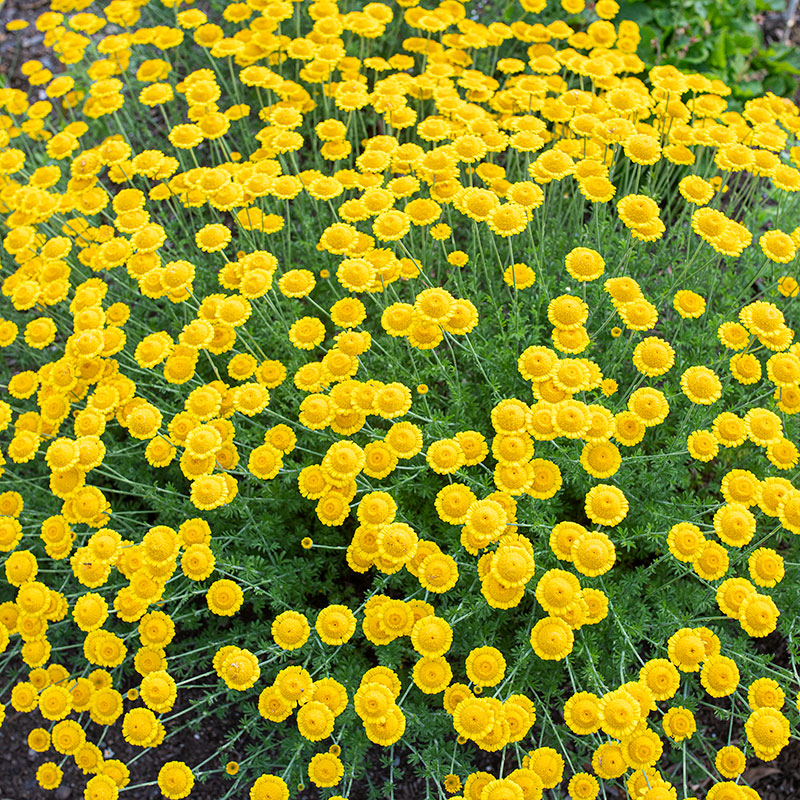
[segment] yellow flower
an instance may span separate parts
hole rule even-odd
[[[714,189],[712,185],[698,175],[691,175],[682,179],[679,183],[678,188],[681,194],[687,202],[691,203],[698,206],[704,206],[710,201],[714,194]]]
[[[694,716],[690,710],[680,706],[676,706],[669,709],[664,716],[662,722],[665,734],[674,741],[679,742],[689,738],[696,732],[696,722]]]
[[[534,270],[524,263],[520,262],[507,267],[503,274],[503,279],[505,283],[513,289],[523,289],[528,288],[534,284],[536,280],[536,275]]]
[[[577,247],[570,251],[565,258],[565,264],[567,271],[572,278],[579,281],[584,282],[595,280],[602,276],[605,268],[605,262],[601,255],[596,251],[589,248],[581,247]]]
[[[682,318],[689,318],[693,319],[702,316],[706,308],[706,301],[702,296],[694,292],[687,290],[679,290],[675,295],[673,301],[673,306]]]
[[[53,762],[50,761],[42,763],[37,769],[36,774],[37,783],[44,789],[49,790],[54,790],[60,786],[63,776],[63,772],[61,768]]]
[[[243,600],[243,593],[240,587],[232,581],[227,579],[219,579],[213,583],[206,594],[206,598],[209,609],[212,613],[222,616],[232,616],[238,611],[242,604]]]
[[[619,488],[605,484],[599,484],[587,492],[585,499],[585,508],[587,515],[594,523],[613,527],[620,523],[627,515],[629,508],[629,503],[623,492]]]
[[[185,763],[178,761],[169,761],[161,767],[158,774],[158,786],[164,796],[170,800],[179,800],[189,795],[194,785],[194,777],[191,770]]]
[[[796,254],[796,247],[794,242],[789,235],[777,230],[772,230],[763,234],[759,240],[759,245],[766,256],[770,260],[777,263],[788,263],[793,260]]]
[[[794,297],[798,295],[799,288],[797,280],[792,276],[781,276],[778,281],[778,287],[781,294],[785,297]]]
[[[492,646],[484,646],[472,650],[468,655],[466,661],[466,671],[468,679],[474,684],[481,687],[494,686],[502,680],[506,670],[506,662],[501,652]]]
[[[355,615],[345,606],[339,605],[332,605],[320,610],[315,625],[317,632],[324,643],[330,645],[340,645],[346,643],[352,636],[355,631],[356,625]]]
[[[694,459],[705,462],[710,461],[717,456],[719,448],[719,443],[711,431],[705,430],[696,430],[691,433],[687,439],[687,448],[690,454]]]
[[[730,745],[721,748],[717,753],[715,760],[715,766],[722,776],[729,779],[735,779],[744,771],[746,764],[746,760],[744,752],[740,748]]]
[[[722,386],[720,380],[712,370],[703,366],[694,366],[686,370],[681,377],[681,388],[684,394],[694,403],[704,405],[711,405],[722,397]]]
[[[339,758],[332,753],[318,753],[312,757],[308,765],[308,773],[310,781],[319,787],[331,787],[337,785],[342,779],[344,772],[344,766]]]
[[[531,633],[531,645],[536,655],[545,660],[562,660],[572,651],[574,640],[574,635],[568,624],[559,618],[545,617],[537,622],[534,626]]]

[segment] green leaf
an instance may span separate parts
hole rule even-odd
[[[640,25],[650,21],[653,17],[653,4],[641,2],[627,3],[623,2],[620,9],[619,18],[633,21]]]
[[[737,52],[749,54],[758,47],[758,37],[745,33],[732,33],[730,38]]]
[[[725,31],[721,31],[715,42],[714,49],[710,61],[716,67],[721,70],[725,68],[726,60],[726,45],[727,43]]]

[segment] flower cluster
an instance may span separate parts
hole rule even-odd
[[[249,0],[202,9],[182,0],[54,0],[34,24],[63,70],[57,75],[34,59],[21,65],[29,89],[0,88],[0,220],[2,227],[0,454],[0,667],[11,677],[0,711],[26,716],[39,786],[56,790],[68,770],[82,774],[85,800],[108,800],[149,785],[136,759],[153,749],[159,765],[155,783],[168,800],[190,797],[197,779],[226,781],[228,796],[284,800],[307,779],[333,797],[382,796],[413,768],[433,797],[445,792],[469,800],[534,800],[546,795],[586,800],[623,791],[636,800],[679,800],[700,774],[710,800],[753,800],[759,794],[739,781],[749,760],[778,758],[796,726],[797,672],[764,656],[764,637],[785,637],[793,658],[796,534],[800,534],[800,358],[797,257],[800,240],[800,108],[772,93],[735,105],[722,81],[661,64],[649,70],[636,53],[641,33],[614,1],[526,0],[473,10],[459,0],[382,2]],[[163,742],[218,711],[231,730],[215,754],[193,765],[159,756]],[[124,758],[100,749],[109,727],[119,732]],[[727,737],[717,735],[709,709],[728,714]]]

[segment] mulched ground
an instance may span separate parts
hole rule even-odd
[[[64,772],[63,784],[52,793],[39,788],[35,776],[37,767],[48,759],[60,764],[62,757],[51,748],[46,754],[37,754],[27,746],[27,735],[31,728],[40,725],[49,727],[37,711],[27,714],[16,712],[9,705],[0,735],[0,800],[81,800],[88,776],[80,772],[72,758],[67,758],[62,768]],[[184,729],[175,736],[167,738],[158,748],[144,749],[129,745],[122,737],[119,723],[106,731],[101,746],[105,759],[115,758],[127,763],[139,755],[131,773],[136,783],[155,782],[160,766],[171,760],[181,760],[191,765],[200,763],[214,755],[224,742],[225,728],[212,722],[200,734]],[[231,778],[221,772],[208,777],[205,783],[197,783],[191,794],[192,800],[220,800],[231,787]],[[130,800],[164,800],[156,785],[136,789]],[[180,692],[182,704],[177,705],[172,713],[179,712],[195,703],[202,704],[202,698],[188,696],[186,692]],[[97,742],[102,734],[102,729],[90,722],[86,727],[89,741]],[[205,768],[222,769],[224,755],[210,760]]]
[[[28,60],[37,59],[53,72],[58,73],[63,71],[63,67],[47,48],[43,44],[43,34],[36,30],[34,23],[37,16],[49,9],[50,0],[7,0],[0,7],[0,75],[5,81],[5,85],[14,88],[27,89],[27,83],[20,73],[20,65]],[[30,22],[28,29],[15,32],[5,31],[5,24],[12,19],[24,19]]]

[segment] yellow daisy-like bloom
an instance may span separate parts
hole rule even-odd
[[[185,763],[178,761],[170,761],[163,765],[159,771],[158,778],[158,786],[164,796],[170,800],[179,800],[189,795],[194,785],[194,777],[191,770]]]
[[[539,778],[544,788],[555,788],[563,779],[564,759],[555,749],[547,747],[541,747],[530,752],[522,761],[523,768],[531,769]]]
[[[721,491],[726,501],[730,503],[740,503],[750,507],[758,504],[761,494],[761,484],[754,474],[748,470],[734,469],[724,475],[721,484]]]
[[[794,353],[788,352],[786,353],[778,353],[769,358],[767,365],[767,376],[776,386],[790,390],[787,394],[793,390],[796,391],[798,383],[800,383],[800,358]],[[785,402],[787,398],[782,398],[787,406],[790,404]]]
[[[665,734],[674,741],[679,742],[689,738],[695,733],[697,728],[694,716],[690,710],[680,706],[676,706],[669,709],[665,714],[662,720],[662,724]]]
[[[53,790],[59,787],[63,778],[63,772],[61,768],[53,762],[48,761],[43,763],[37,768],[36,777],[38,783],[44,790]]]
[[[681,377],[681,388],[684,394],[695,404],[710,405],[719,400],[722,395],[722,385],[716,374],[709,368],[702,366],[694,366],[686,370]]]
[[[583,282],[593,281],[601,277],[605,268],[605,262],[601,255],[596,251],[589,248],[581,247],[577,247],[570,251],[565,258],[565,262],[566,270],[573,279]]]
[[[477,686],[485,687],[497,685],[503,678],[506,667],[506,662],[501,652],[496,648],[489,646],[483,646],[472,650],[466,658],[466,671],[468,679]]]
[[[463,466],[465,462],[465,457],[463,452],[456,439],[443,439],[430,444],[426,453],[426,460],[430,468],[435,472],[439,474],[450,474],[455,472]]]
[[[696,629],[681,628],[668,639],[668,655],[671,662],[679,669],[685,672],[695,672],[699,670],[702,662],[706,659],[706,650],[702,639]]]
[[[319,741],[329,737],[333,730],[335,717],[328,707],[320,701],[311,700],[301,706],[297,714],[297,726],[300,733],[303,737],[312,742]]]
[[[786,275],[783,275],[778,280],[778,288],[780,293],[785,297],[796,297],[800,291],[800,285],[795,277]]]
[[[628,400],[628,409],[638,417],[646,427],[658,425],[665,421],[669,413],[669,406],[665,396],[659,389],[644,387],[633,391]]]
[[[240,587],[232,581],[227,579],[221,579],[214,582],[208,590],[206,598],[209,609],[212,613],[222,616],[232,616],[238,611],[242,604],[243,600],[243,593]]]
[[[596,774],[605,780],[612,780],[621,776],[627,771],[628,767],[623,757],[620,745],[616,743],[609,743],[600,744],[595,751],[592,757],[592,766]]]
[[[618,213],[625,227],[632,228],[647,225],[657,219],[659,214],[659,209],[655,201],[648,197],[634,194],[624,197],[618,201],[617,206]]]
[[[657,337],[646,337],[635,346],[633,356],[633,363],[637,370],[648,377],[656,377],[667,373],[675,363],[675,351],[669,343]]]
[[[679,182],[678,189],[684,199],[688,202],[698,206],[704,206],[711,200],[714,194],[714,188],[710,183],[699,176],[695,175],[691,175],[684,178]]]
[[[585,498],[585,511],[590,520],[596,524],[605,525],[611,527],[618,525],[627,515],[629,508],[629,503],[623,492],[619,488],[606,484],[599,484],[588,491]]]
[[[785,695],[783,691],[775,680],[768,678],[759,678],[752,683],[748,688],[748,703],[753,711],[766,707],[773,708],[777,710],[781,710],[785,702]]]
[[[712,432],[714,436],[721,445],[725,447],[738,447],[746,441],[747,437],[746,427],[744,421],[735,414],[731,412],[723,412],[715,418],[712,427]]]
[[[630,302],[622,303],[618,305],[618,310],[623,321],[627,328],[631,330],[644,331],[650,330],[655,327],[658,320],[658,312],[654,305],[643,298],[639,298]]]
[[[518,369],[523,378],[532,382],[537,383],[545,380],[551,376],[559,358],[556,353],[548,348],[540,346],[532,346],[523,351],[518,360]]]
[[[743,629],[752,637],[763,637],[775,630],[780,612],[774,602],[769,596],[754,593],[747,595],[743,598],[739,607],[738,618]]]
[[[412,675],[415,685],[426,694],[437,694],[443,691],[450,683],[452,679],[452,671],[448,662],[442,655],[434,658],[423,657],[418,660],[414,666]]]
[[[53,685],[45,688],[39,696],[39,711],[44,718],[51,721],[57,721],[65,718],[71,711],[70,695],[65,687]]]
[[[661,756],[663,751],[663,745],[660,738],[656,732],[644,726],[643,729],[624,739],[621,744],[624,758],[631,768],[639,770],[653,766]]]
[[[767,448],[767,456],[770,462],[777,468],[783,470],[791,469],[797,464],[800,459],[800,451],[797,446],[790,440],[784,437],[779,440],[770,444]],[[784,403],[778,402],[778,407],[785,413],[795,414],[794,406],[788,409]],[[797,389],[798,400],[800,400],[800,388]],[[786,390],[776,390],[776,396],[779,391],[788,391]]]
[[[394,706],[383,720],[378,722],[366,722],[364,726],[364,730],[367,737],[370,741],[384,747],[388,747],[397,742],[402,736],[406,727],[406,718],[399,707]]]
[[[639,704],[634,696],[625,689],[621,688],[605,694],[600,700],[601,729],[610,737],[621,739],[631,735],[637,727],[641,719],[642,712]]]
[[[777,230],[773,230],[765,233],[759,238],[759,244],[765,256],[770,260],[776,263],[788,263],[792,261],[796,255],[797,249],[792,237],[787,234]]]
[[[503,279],[505,283],[513,289],[523,289],[528,288],[534,284],[536,280],[536,273],[531,267],[524,263],[520,262],[507,267],[503,274]]]
[[[538,657],[544,660],[562,660],[572,651],[574,640],[574,635],[572,630],[564,620],[552,617],[547,617],[538,621],[532,629],[530,639],[532,648]]]
[[[547,499],[555,495],[562,486],[562,476],[559,468],[555,463],[545,459],[535,459],[528,464],[530,479],[522,489],[533,497],[540,499]]]
[[[320,610],[315,625],[317,632],[324,643],[330,645],[341,645],[348,641],[356,630],[356,619],[352,612],[346,606],[338,605],[332,605]]]
[[[440,519],[451,524],[460,525],[465,521],[466,513],[471,504],[477,500],[472,490],[463,484],[453,483],[440,490],[436,498],[435,506]]]
[[[331,752],[327,753],[321,753],[314,755],[308,765],[308,773],[310,781],[316,786],[324,788],[335,786],[340,782],[344,774],[344,766],[339,758]]]
[[[745,729],[748,741],[756,749],[756,754],[764,760],[772,760],[788,744],[790,732],[789,722],[781,712],[775,709],[766,707],[752,712],[745,724]]]
[[[675,295],[673,301],[673,306],[682,318],[687,319],[694,319],[703,315],[706,309],[706,301],[702,296],[694,292],[687,290],[679,290]]]
[[[408,214],[396,210],[382,211],[374,221],[372,229],[375,236],[382,241],[396,241],[401,239],[409,232],[411,224],[411,219]]]
[[[734,660],[725,656],[717,655],[706,660],[701,670],[701,682],[708,694],[714,697],[721,697],[730,695],[735,691],[739,683],[740,677],[739,670]]]
[[[667,539],[667,544],[670,551],[678,560],[685,562],[692,562],[700,553],[706,541],[701,531],[696,525],[686,522],[681,522],[673,526],[670,530]]]
[[[762,366],[756,356],[750,353],[740,353],[735,355],[730,359],[729,366],[731,374],[741,385],[751,385],[760,381],[762,376]]]
[[[487,214],[487,223],[492,232],[496,235],[504,238],[517,235],[525,231],[528,225],[528,214],[525,207],[512,201],[495,207]]]
[[[719,608],[725,615],[733,619],[738,619],[739,611],[743,602],[745,597],[751,594],[756,594],[756,588],[747,580],[743,578],[731,578],[722,582],[717,589],[716,597]]]
[[[616,552],[613,543],[607,535],[601,531],[583,533],[576,539],[571,548],[571,557],[576,569],[584,575],[594,577],[605,574],[613,567],[616,559]]]
[[[289,796],[289,788],[283,779],[277,776],[266,774],[261,774],[250,789],[249,796],[250,800],[288,800]]]
[[[705,462],[713,460],[717,456],[719,448],[717,440],[712,433],[706,430],[698,430],[692,432],[687,439],[687,448],[689,453],[694,459]]]
[[[559,523],[553,527],[549,540],[549,544],[555,555],[561,560],[572,561],[571,549],[573,544],[579,537],[588,531],[580,524],[566,521]]]
[[[436,657],[444,655],[450,648],[453,638],[452,628],[445,620],[432,616],[426,616],[416,622],[411,632],[411,644],[420,655],[427,657]]]
[[[563,710],[565,722],[572,731],[579,735],[589,735],[598,731],[600,726],[600,711],[599,698],[594,693],[580,692],[567,699]]]
[[[764,587],[774,587],[783,579],[785,572],[783,558],[774,550],[770,548],[757,548],[750,556],[748,563],[749,571],[751,578],[756,585]]]
[[[229,688],[238,691],[244,691],[254,685],[260,676],[260,670],[258,660],[255,655],[244,649],[237,648],[228,654],[220,663],[217,672]]]
[[[632,162],[642,165],[651,165],[657,162],[661,156],[661,148],[657,139],[647,134],[635,134],[627,139],[624,144],[624,150],[625,154]]]
[[[221,251],[227,246],[231,239],[231,230],[222,224],[209,224],[198,230],[195,236],[195,241],[198,247],[205,252],[211,253]]]
[[[312,272],[302,269],[294,269],[286,272],[282,275],[278,282],[278,287],[282,294],[287,297],[299,298],[307,296],[312,291],[316,284],[316,280]]]
[[[586,199],[593,203],[606,203],[611,201],[616,193],[616,187],[607,177],[600,175],[588,176],[578,181],[578,186],[581,193]]]
[[[767,409],[761,408],[752,408],[745,414],[744,423],[748,438],[756,445],[763,447],[778,443],[783,437],[783,425],[780,417]]]
[[[562,295],[549,302],[548,308],[548,320],[556,327],[560,329],[573,329],[581,326],[588,320],[589,309],[585,302],[579,298],[571,295]]]
[[[717,753],[715,759],[715,766],[722,776],[729,779],[734,779],[743,773],[746,766],[746,758],[744,752],[738,747],[731,745],[721,748]]]
[[[715,531],[720,539],[728,545],[736,547],[743,547],[751,541],[756,529],[756,518],[744,503],[729,503],[720,507],[715,513],[713,521]]]
[[[314,317],[303,317],[291,325],[289,329],[289,340],[297,349],[310,350],[322,343],[325,337],[325,327],[321,320]]]
[[[434,552],[425,557],[418,566],[418,578],[422,587],[428,591],[441,594],[453,588],[457,582],[459,574],[456,562],[451,556]]]
[[[291,650],[299,648],[307,641],[310,631],[310,626],[305,616],[301,613],[289,610],[282,613],[276,617],[271,626],[271,633],[276,644],[284,650]]]

